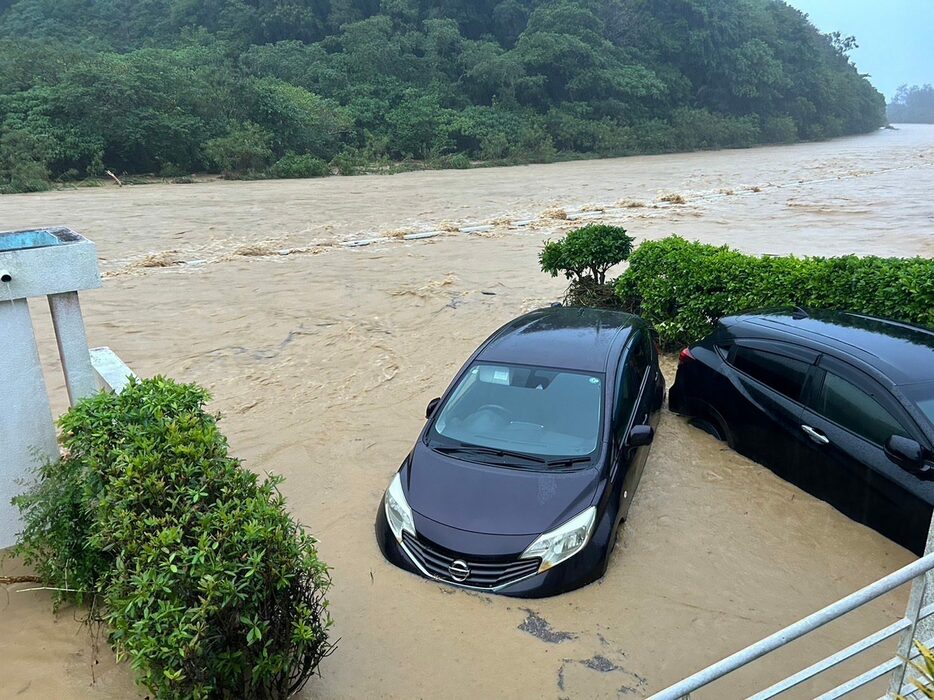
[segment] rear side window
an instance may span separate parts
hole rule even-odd
[[[761,350],[737,346],[732,363],[736,368],[768,386],[783,395],[797,401],[801,395],[809,367],[808,363],[781,355]]]
[[[869,394],[850,382],[834,374],[827,372],[823,387],[817,399],[816,411],[829,420],[874,443],[882,445],[893,435],[908,436],[908,434],[893,415]]]
[[[617,391],[613,417],[618,431],[625,430],[630,416],[635,407],[635,403],[641,386],[644,374],[650,362],[648,339],[641,335],[631,343],[628,356],[618,372],[617,381]]]

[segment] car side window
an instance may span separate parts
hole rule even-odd
[[[828,372],[825,377],[822,389],[816,399],[814,410],[827,419],[876,444],[882,445],[893,435],[910,436],[896,418],[872,396],[854,384],[839,376]]]
[[[638,397],[644,375],[649,363],[648,345],[640,334],[628,347],[628,354],[618,370],[616,394],[613,417],[617,433],[625,431],[628,426],[628,420],[635,408],[635,404]]]
[[[808,372],[810,365],[806,362],[767,351],[740,346],[736,346],[732,361],[733,366],[742,372],[763,383],[779,393],[795,401],[799,400]]]

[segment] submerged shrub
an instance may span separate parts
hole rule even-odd
[[[471,162],[468,156],[462,153],[458,153],[453,156],[450,161],[451,167],[455,169],[467,169],[471,168]]]
[[[671,348],[697,341],[706,335],[720,318],[752,309],[789,306],[856,312],[934,327],[934,260],[918,257],[909,259],[847,256],[834,258],[779,256],[756,257],[729,248],[690,242],[677,235],[662,240],[643,242],[631,256],[628,269],[617,281],[616,290],[624,307],[643,316],[655,327],[664,346]]]
[[[357,149],[347,148],[333,158],[330,163],[330,167],[336,170],[338,174],[345,176],[355,175],[364,170],[367,164],[364,156]]]
[[[564,303],[569,306],[577,306],[612,309],[622,309],[622,304],[615,292],[613,284],[609,283],[598,284],[589,277],[585,277],[581,279],[572,281],[569,286],[565,296]]]
[[[207,159],[220,169],[225,177],[232,177],[265,169],[273,155],[271,148],[272,133],[254,123],[246,123],[235,126],[225,136],[212,139],[204,145],[204,152]]]
[[[327,640],[330,622],[325,594],[330,584],[327,566],[318,559],[314,540],[288,514],[275,477],[260,479],[231,456],[214,417],[203,410],[210,396],[199,387],[157,378],[132,384],[120,395],[102,394],[79,403],[60,420],[65,456],[60,463],[42,468],[35,486],[14,501],[23,514],[26,527],[15,550],[51,585],[65,589],[64,597],[91,601],[99,619],[109,627],[109,640],[120,658],[130,659],[140,681],[158,698],[284,698],[301,688],[334,646]]]
[[[270,172],[273,177],[294,179],[303,178],[323,177],[330,174],[330,168],[325,161],[310,155],[302,155],[288,154],[275,163]]]
[[[571,231],[563,240],[547,242],[540,255],[541,269],[555,277],[560,272],[573,282],[579,283],[585,278],[589,278],[598,285],[604,284],[607,270],[617,264],[627,259],[632,251],[633,241],[622,227],[599,224],[593,224]]]
[[[764,122],[762,129],[762,140],[766,143],[792,143],[798,139],[798,132],[797,127],[794,121],[791,117],[776,117],[768,117]]]

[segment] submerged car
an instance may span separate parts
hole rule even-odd
[[[681,353],[676,380],[668,397],[671,410],[693,417],[695,424],[728,443],[734,449],[917,554],[924,551],[934,500],[934,357],[934,330],[888,320],[842,312],[809,312],[799,309],[745,314],[723,319],[711,335]]]
[[[470,357],[441,398],[429,402],[424,429],[388,488],[377,513],[376,532],[380,548],[389,562],[414,573],[452,585],[521,597],[541,597],[569,591],[598,579],[605,572],[620,523],[627,515],[649,451],[664,396],[664,380],[659,369],[655,345],[644,321],[622,312],[556,306],[524,315],[499,329]]]

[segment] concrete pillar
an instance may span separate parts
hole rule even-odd
[[[915,638],[924,643],[930,642],[934,637],[934,617],[929,617],[919,622],[915,631]],[[921,608],[934,604],[934,571],[928,571],[925,577],[926,584],[923,589],[921,605]],[[934,553],[934,518],[928,532],[925,555]]]
[[[48,300],[70,402],[72,406],[81,399],[98,393],[98,383],[92,364],[77,291],[49,295]]]
[[[48,297],[57,334],[60,353],[72,402],[97,391],[97,383],[91,367],[76,291],[101,287],[95,244],[68,228],[53,228],[0,232],[0,549],[13,545],[19,526],[18,512],[10,503],[10,498],[24,490],[22,482],[37,465],[58,460],[59,452],[46,389],[44,383],[27,303],[27,298]]]
[[[21,524],[17,510],[10,505],[10,499],[24,490],[22,482],[29,479],[33,470],[42,464],[59,460],[59,452],[56,436],[27,302],[25,299],[4,300],[0,298],[0,413],[0,515],[0,549],[13,545]]]
[[[934,603],[934,571],[928,571],[924,576],[924,584],[917,580],[911,592],[921,596],[921,607],[924,608]],[[934,617],[929,617],[920,621],[915,629],[915,639],[926,644],[934,640]],[[928,542],[924,550],[924,555],[934,554],[934,519],[931,519],[931,525],[928,529]],[[922,589],[919,595],[914,589]]]
[[[934,604],[934,571],[928,571],[925,575],[914,580],[910,593],[906,616],[913,624],[901,636],[897,650],[897,656],[906,660],[914,649],[914,641],[918,641],[930,645],[934,639],[934,616],[918,620],[919,613],[923,608]],[[918,675],[909,667],[903,664],[892,672],[889,691],[892,697],[899,693],[903,685],[912,677]],[[932,518],[927,537],[925,556],[934,553],[934,518]]]

